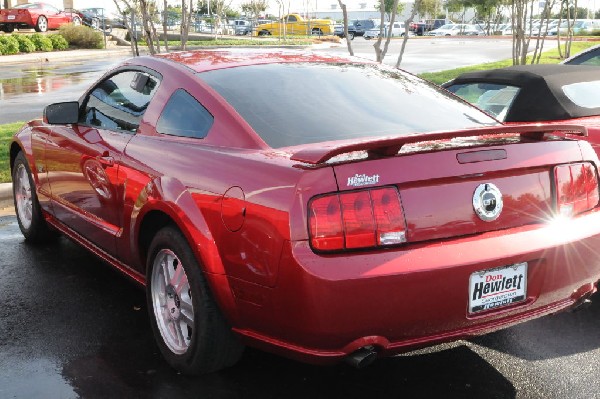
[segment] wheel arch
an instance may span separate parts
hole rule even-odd
[[[15,160],[17,156],[20,152],[23,152],[29,164],[30,169],[35,182],[36,186],[39,185],[39,181],[37,171],[36,163],[32,153],[31,138],[30,134],[21,134],[24,132],[22,130],[18,138],[13,139],[9,146],[9,167],[12,175]]]
[[[186,189],[163,194],[167,195],[162,198],[150,198],[138,215],[133,242],[138,245],[131,247],[137,249],[140,262],[145,267],[147,263],[147,254],[153,238],[160,229],[170,226],[179,230],[186,240],[198,262],[216,302],[228,321],[234,326],[234,320],[238,320],[233,293],[224,269],[223,264],[211,232],[200,210],[194,201],[190,192]],[[175,184],[171,181],[168,185],[182,188],[181,183]],[[174,201],[169,201],[175,193]]]

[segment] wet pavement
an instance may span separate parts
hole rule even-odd
[[[67,58],[53,59],[46,58],[42,55],[24,64],[0,64],[0,124],[28,120],[41,117],[43,108],[50,103],[64,101],[78,100],[85,90],[106,71],[130,55],[120,52],[118,53],[107,53],[106,57],[80,60],[71,60]]]
[[[418,398],[552,398],[599,397],[597,381],[600,374],[600,297],[587,310],[550,316],[469,341],[462,341],[399,357],[379,360],[363,370],[356,370],[344,364],[331,367],[311,366],[248,348],[239,364],[221,372],[194,378],[182,376],[165,364],[152,337],[143,290],[65,238],[53,244],[37,247],[26,244],[21,235],[14,216],[0,216],[0,392],[0,398],[190,398]]]

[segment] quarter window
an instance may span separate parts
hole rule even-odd
[[[511,106],[519,91],[518,87],[500,84],[484,83],[473,83],[471,84],[461,84],[450,86],[446,89],[467,101],[475,105],[479,108],[491,114],[503,122]]]
[[[578,106],[586,108],[596,108],[600,107],[600,99],[598,95],[600,91],[600,80],[598,81],[582,82],[566,85],[562,88],[565,94],[572,102]]]
[[[156,128],[157,132],[164,134],[182,137],[199,138],[204,138],[212,126],[214,118],[196,99],[183,89],[178,89],[171,97],[167,103],[158,121]]]
[[[112,76],[99,83],[89,95],[85,102],[85,113],[80,123],[97,128],[129,132],[136,132],[141,119],[160,84],[156,78],[144,72],[134,71],[125,71]]]

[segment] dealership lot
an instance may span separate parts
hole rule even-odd
[[[33,248],[24,243],[14,217],[4,216],[0,221],[0,298],[5,305],[0,311],[0,336],[5,337],[0,346],[0,397],[186,397],[198,395],[204,397],[399,397],[573,397],[594,396],[600,349],[598,334],[598,303],[581,312],[548,317],[469,341],[463,341],[377,362],[367,369],[358,371],[343,365],[325,368],[301,364],[249,349],[238,365],[218,373],[192,379],[181,376],[165,365],[152,339],[143,292],[64,238],[55,246]],[[23,93],[24,100],[34,93]],[[563,370],[578,370],[569,375]]]

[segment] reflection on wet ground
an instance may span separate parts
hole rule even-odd
[[[0,100],[7,100],[15,96],[26,94],[36,94],[40,95],[73,86],[89,80],[91,76],[97,76],[99,72],[104,72],[115,62],[97,62],[91,63],[83,61],[75,62],[56,61],[50,62],[42,58],[37,62],[24,67],[20,65],[10,66],[3,66],[0,75]]]
[[[78,100],[88,87],[112,67],[129,57],[121,54],[102,59],[74,60],[57,60],[49,61],[42,57],[35,61],[26,64],[0,65],[0,124],[24,121],[41,117],[44,107],[49,104],[57,102]]]

